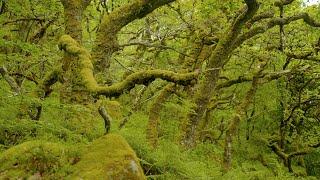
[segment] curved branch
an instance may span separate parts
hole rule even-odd
[[[320,22],[317,22],[315,19],[311,18],[309,14],[307,13],[301,13],[285,18],[274,18],[270,20],[269,21],[266,25],[263,25],[252,28],[251,30],[239,36],[235,41],[232,49],[236,49],[238,47],[247,40],[259,34],[261,34],[274,27],[280,25],[287,25],[293,22],[298,20],[302,20],[307,24],[313,27],[320,27]]]
[[[135,87],[136,84],[142,84],[147,85],[156,79],[159,78],[167,81],[176,83],[182,85],[187,85],[192,83],[191,80],[196,80],[197,74],[198,73],[193,73],[179,74],[171,71],[163,70],[146,70],[148,71],[143,71],[134,73],[130,75],[123,81],[112,85],[107,87],[99,87],[96,89],[96,93],[101,95],[110,96],[118,96],[122,94],[123,92],[131,89]]]
[[[266,11],[268,12],[264,12],[260,14],[253,16],[252,19],[249,20],[247,24],[248,24],[250,28],[251,26],[251,25],[262,20],[270,18],[273,18],[275,13],[272,11]]]
[[[273,80],[278,79],[283,76],[286,75],[293,73],[295,73],[290,70],[286,70],[282,71],[276,72],[271,72],[261,73],[257,78],[265,80],[260,83],[265,83]],[[253,80],[253,77],[248,77],[240,76],[236,79],[228,80],[228,81],[221,83],[220,82],[217,86],[217,89],[226,88],[230,87],[236,84],[244,83],[245,82],[249,82]]]
[[[135,1],[126,5],[120,7],[114,11],[109,14],[106,14],[103,19],[98,32],[93,52],[93,56],[95,60],[95,69],[99,71],[106,70],[110,65],[110,58],[113,53],[119,50],[119,47],[117,39],[117,35],[120,30],[125,26],[131,22],[137,19],[141,19],[142,18],[156,9],[162,6],[175,1],[176,0],[135,0]]]
[[[259,3],[255,0],[245,0],[246,5],[240,12],[240,13],[232,24],[228,33],[226,37],[227,37],[225,41],[226,41],[225,43],[227,47],[229,46],[228,44],[233,42],[237,36],[241,33],[243,25],[252,19],[258,10],[259,8]]]
[[[276,143],[272,143],[274,144],[269,144],[269,146],[272,150],[276,154],[282,159],[287,167],[289,172],[293,173],[292,164],[291,162],[292,158],[297,157],[295,156],[300,156],[308,154],[313,151],[310,149],[302,150],[294,152],[288,154],[283,151]]]
[[[73,39],[68,35],[63,35],[60,39],[59,44],[59,48],[66,51],[68,53],[79,58],[79,62],[80,74],[75,74],[75,76],[79,76],[82,81],[82,86],[84,86],[86,90],[92,93],[99,95],[103,95],[109,97],[119,96],[126,91],[132,89],[137,84],[142,84],[147,85],[153,81],[158,78],[179,84],[183,85],[187,85],[191,83],[197,78],[198,72],[189,73],[181,74],[166,70],[149,70],[137,72],[130,75],[124,80],[118,83],[116,83],[110,86],[100,86],[97,82],[93,75],[93,66],[91,61],[91,57],[88,51],[82,47]]]

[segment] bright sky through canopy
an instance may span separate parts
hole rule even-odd
[[[319,4],[320,0],[305,0],[304,2],[307,6],[316,5],[314,4]]]

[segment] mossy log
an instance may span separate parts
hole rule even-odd
[[[113,134],[108,134],[96,140],[90,145],[88,146],[87,151],[84,151],[83,155],[78,163],[74,166],[76,170],[70,179],[121,179],[140,180],[146,179],[137,157],[135,153],[126,141],[121,136]]]
[[[103,95],[109,97],[119,96],[126,91],[134,88],[136,84],[142,84],[147,85],[153,81],[158,78],[179,84],[183,85],[187,85],[191,83],[196,79],[198,74],[197,72],[187,73],[181,74],[170,71],[164,70],[149,70],[137,72],[130,75],[124,80],[120,82],[114,84],[110,86],[102,86],[98,84],[93,75],[93,66],[91,60],[91,55],[87,50],[80,46],[81,45],[68,35],[64,35],[60,38],[59,45],[60,49],[64,49],[67,54],[77,57],[79,62],[77,68],[79,74],[72,74],[77,77],[78,77],[79,81],[75,81],[72,83],[80,83],[75,85],[78,91],[80,90],[85,91],[99,95]]]

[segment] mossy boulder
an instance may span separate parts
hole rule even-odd
[[[129,145],[124,138],[119,135],[110,134],[102,137],[92,142],[83,153],[83,155],[80,160],[75,166],[75,171],[71,178],[72,179],[105,179],[142,180],[146,179],[137,157],[135,153]]]
[[[62,178],[68,175],[68,173],[71,173],[71,165],[77,160],[80,153],[76,153],[76,151],[70,149],[69,147],[59,143],[54,143],[37,140],[35,141],[29,141],[13,147],[3,152],[0,156],[0,179],[22,179],[31,178],[35,176],[42,178],[48,179],[57,178]]]

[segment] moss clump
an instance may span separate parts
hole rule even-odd
[[[77,159],[78,159],[76,151],[74,151],[61,144],[57,143],[53,143],[37,140],[39,141],[29,141],[13,147],[7,150],[0,155],[0,179],[24,179],[33,176],[38,176],[49,179],[54,177],[55,178],[61,178],[65,176],[71,172],[71,164]]]
[[[72,132],[76,134],[82,135],[82,137],[84,137],[90,140],[92,140],[101,136],[104,134],[103,121],[98,113],[97,107],[93,104],[88,104],[90,105],[73,105],[68,107],[68,113],[66,116],[64,121],[62,121],[64,127]]]
[[[110,100],[108,100],[101,103],[103,104],[101,105],[105,106],[106,109],[108,113],[112,118],[112,119],[117,120],[119,120],[123,118],[122,116],[121,105],[118,101]]]
[[[128,179],[135,180],[146,179],[140,166],[139,161],[135,153],[132,149],[128,144],[125,139],[118,135],[113,134],[109,134],[100,138],[96,140],[85,150],[81,159],[75,166],[76,170],[70,179]]]

